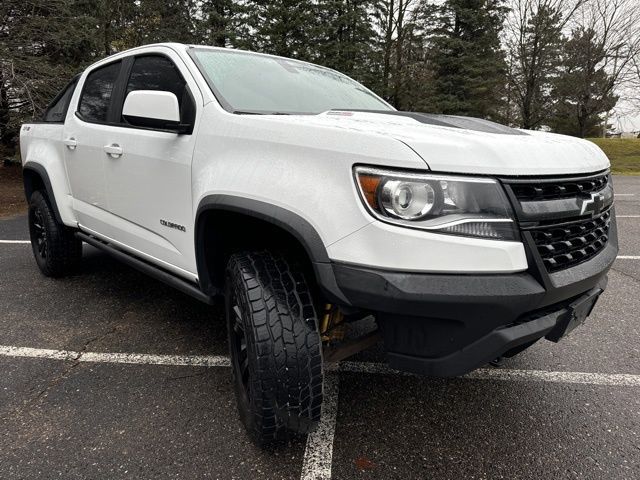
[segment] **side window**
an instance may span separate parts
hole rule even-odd
[[[193,121],[195,114],[195,107],[186,87],[186,83],[178,69],[172,61],[166,57],[158,55],[143,55],[135,58],[126,88],[125,97],[132,91],[141,90],[154,90],[167,91],[175,94],[177,98],[180,108],[181,118],[186,121]],[[122,117],[120,122],[127,123]]]
[[[47,108],[44,114],[43,119],[44,122],[59,123],[64,122],[71,98],[77,85],[78,77],[75,77],[54,99]]]
[[[121,67],[121,62],[119,61],[92,71],[87,77],[79,104],[78,111],[84,120],[96,122],[106,122],[113,89]]]

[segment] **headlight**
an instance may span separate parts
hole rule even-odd
[[[518,235],[507,198],[497,181],[489,178],[398,172],[367,167],[355,167],[355,176],[359,191],[366,207],[374,217],[386,222],[440,233],[505,240],[517,240]]]

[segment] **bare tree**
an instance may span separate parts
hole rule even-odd
[[[550,114],[551,104],[551,83],[559,64],[563,38],[562,33],[574,16],[587,0],[511,0],[511,12],[506,21],[505,32],[505,46],[510,57],[509,87],[520,117],[518,122],[522,128],[531,129],[540,127]]]
[[[418,13],[428,2],[424,0],[382,0],[375,15],[376,21],[376,27],[382,39],[382,96],[389,100],[397,107],[403,107],[404,88],[406,83],[404,74],[407,67],[407,51],[415,39],[416,25]]]
[[[609,81],[606,87],[606,94],[618,93],[626,101],[622,108],[626,110],[640,109],[640,0],[588,0],[578,11],[572,20],[577,27],[594,32],[594,45],[603,52],[603,58],[600,66],[608,75]],[[604,120],[605,127],[602,132],[604,136],[608,119],[608,113]]]

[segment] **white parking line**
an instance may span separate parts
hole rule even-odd
[[[333,447],[336,425],[338,401],[339,383],[339,378],[337,374],[328,372],[325,376],[323,390],[323,402],[321,418],[319,423],[315,430],[308,434],[301,474],[301,480],[331,480],[331,474]]]
[[[617,256],[616,259],[629,259],[636,260],[640,259],[640,256]]]
[[[458,378],[463,379],[484,380],[524,381],[575,384],[584,384],[604,386],[623,386],[640,387],[640,375],[628,374],[618,374],[575,372],[507,369],[493,368],[482,368]],[[389,374],[411,376],[415,375],[395,371],[383,363],[357,362],[342,362],[333,368],[340,372],[375,374]]]
[[[25,240],[0,240],[0,244],[29,244],[32,242]]]
[[[228,356],[220,355],[168,355],[125,353],[107,353],[31,348],[27,347],[4,346],[0,345],[0,357],[14,357],[37,358],[83,362],[127,364],[182,366],[209,367],[230,367],[230,360]],[[511,380],[538,381],[557,383],[570,383],[600,385],[640,386],[640,375],[576,372],[502,369],[484,369],[477,370],[460,378],[465,379],[484,380],[488,379]],[[340,372],[373,374],[402,374],[383,363],[346,361],[326,366],[327,378],[331,378],[333,373]],[[337,386],[327,387],[329,398],[337,391]]]
[[[230,361],[227,356],[187,356],[144,354],[114,353],[85,352],[6,346],[0,346],[0,356],[11,357],[41,358],[82,362],[109,363],[184,366],[215,367],[230,367]]]
[[[613,195],[618,196],[635,196],[635,194],[631,193],[624,194],[622,193],[616,193]]]

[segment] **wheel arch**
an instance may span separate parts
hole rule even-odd
[[[45,168],[40,164],[32,162],[28,162],[23,167],[23,181],[26,199],[29,201],[34,191],[43,189],[46,191],[47,197],[52,208],[56,221],[61,224],[63,223],[49,176]]]
[[[257,229],[247,243],[254,248],[263,244],[267,247],[276,242],[282,242],[288,253],[299,257],[327,299],[336,302],[349,304],[347,300],[337,287],[330,259],[321,237],[315,228],[303,217],[285,208],[257,200],[226,194],[213,194],[204,197],[198,205],[195,223],[195,250],[197,270],[201,289],[208,294],[220,293],[224,280],[224,266],[231,250],[243,245],[245,241],[229,246],[229,239],[238,240],[238,236],[253,228]]]

